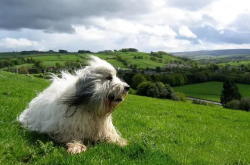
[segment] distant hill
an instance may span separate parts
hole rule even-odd
[[[86,60],[89,56],[86,54],[91,54],[99,57],[107,61],[116,67],[127,68],[127,65],[136,65],[138,69],[139,68],[149,68],[164,67],[168,64],[172,62],[183,62],[183,60],[177,57],[169,55],[170,54],[165,54],[160,57],[156,56],[152,56],[150,53],[140,52],[125,52],[117,51],[115,52],[103,51],[99,53],[80,53],[72,52],[64,53],[54,52],[50,53],[48,52],[46,53],[42,52],[42,53],[31,51],[22,51],[25,53],[19,52],[0,52],[0,61],[3,60],[11,59],[24,58],[29,58],[38,59],[44,62],[45,66],[50,67],[50,66],[54,66],[57,62],[63,65],[64,65],[66,61]],[[120,56],[127,61],[128,64],[126,64],[120,60],[121,61],[117,60],[117,56]],[[150,59],[153,57],[155,59]]]
[[[202,58],[202,56],[206,57],[211,56],[229,56],[238,55],[242,55],[247,56],[245,55],[250,55],[250,49],[226,49],[222,50],[206,50],[198,51],[182,52],[178,52],[170,53],[176,56],[183,56],[191,58],[198,58],[196,57]]]

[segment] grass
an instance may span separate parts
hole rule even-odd
[[[150,56],[151,57],[149,53],[139,52],[114,52],[109,54],[101,53],[94,53],[92,54],[108,61],[109,62],[115,67],[119,67],[126,68],[123,63],[120,62],[115,59],[106,59],[112,57],[116,57],[116,55],[120,55],[125,58],[127,58],[130,63],[137,65],[138,68],[145,68],[149,67],[150,68],[154,68],[158,66],[163,67],[167,64],[164,63],[167,61],[172,61],[176,60],[177,61],[181,61],[181,60],[171,56],[167,55],[163,55],[162,59],[163,63],[161,63],[154,61],[150,60]],[[29,58],[31,57],[34,59],[38,59],[42,60],[47,67],[50,66],[54,66],[56,62],[63,64],[67,61],[75,61],[79,58],[81,61],[81,57],[86,58],[88,54],[66,54],[54,53],[50,54],[48,53],[42,54],[38,54],[20,55],[20,53],[15,52],[13,53],[0,53],[0,59],[15,59],[19,57]],[[134,56],[141,56],[144,58],[142,59],[134,59]]]
[[[250,142],[250,112],[227,110],[220,107],[214,107],[198,105],[187,103],[129,95],[121,105],[113,114],[113,123],[123,136],[129,142],[128,146],[121,148],[115,145],[102,143],[88,146],[88,150],[84,153],[77,155],[71,155],[66,152],[64,146],[54,142],[46,135],[30,132],[24,129],[16,122],[16,118],[25,108],[30,100],[37,95],[35,93],[41,91],[48,86],[50,82],[42,79],[4,72],[0,72],[0,121],[1,125],[0,130],[0,164],[54,164],[52,165],[61,164],[214,164],[250,164],[250,154],[249,150]]]
[[[233,61],[221,63],[218,64],[221,66],[223,66],[228,65],[236,67],[237,66],[245,65],[246,66],[250,64],[250,61],[248,60],[244,60],[246,61]]]
[[[220,102],[220,98],[221,92],[223,88],[223,82],[205,82],[207,83],[203,83],[187,85],[177,87],[173,87],[175,91],[182,92],[186,94],[186,96],[203,99],[215,101]],[[243,97],[250,97],[250,90],[249,92],[250,85],[242,84],[236,84],[239,89],[239,90]]]

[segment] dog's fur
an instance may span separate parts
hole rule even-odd
[[[122,146],[126,144],[126,140],[122,139],[112,123],[111,114],[114,110],[123,100],[123,96],[128,93],[129,87],[126,83],[121,81],[116,75],[116,71],[112,65],[94,56],[90,56],[91,59],[88,66],[82,69],[75,71],[74,75],[70,74],[66,71],[62,72],[61,78],[59,78],[54,75],[52,76],[53,80],[52,84],[29,103],[29,107],[21,113],[18,119],[22,124],[22,125],[30,130],[48,134],[52,138],[61,143],[67,143],[68,151],[71,153],[79,153],[86,150],[86,146],[82,145],[84,141],[89,141],[93,142],[104,141],[112,143],[116,143]]]

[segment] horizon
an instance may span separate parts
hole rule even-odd
[[[192,52],[207,51],[215,51],[230,50],[250,50],[250,48],[243,48],[239,49],[218,49],[204,50],[188,51],[172,52],[165,52],[168,53],[179,53]],[[19,51],[15,51],[1,52],[0,50],[0,53],[10,53],[26,51],[35,51],[44,52],[48,52],[51,50],[41,50],[43,51],[35,50],[23,50]],[[150,52],[141,51],[137,49],[139,53],[140,52],[144,52],[146,53],[155,52],[161,51],[163,50],[149,51]],[[80,50],[83,50],[81,49],[80,49],[76,51],[68,51],[67,49],[68,53],[76,53]],[[57,53],[58,52],[60,51],[58,50],[66,50],[64,49],[59,49],[57,50],[59,51],[55,50],[50,49],[53,51]],[[90,50],[88,51],[91,51],[93,53],[98,53],[100,51],[106,51],[104,50],[99,50],[95,52]],[[122,48],[117,50],[117,51],[122,50],[120,49],[124,49]],[[88,50],[87,48],[86,51]],[[113,51],[115,50],[110,50]],[[107,50],[109,50],[108,48]]]

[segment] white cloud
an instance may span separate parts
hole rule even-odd
[[[120,19],[109,19],[109,20],[102,18],[93,18],[95,19],[91,19],[92,24],[105,30],[106,31],[111,31],[123,34],[131,35],[146,34],[161,36],[175,37],[177,34],[171,29],[169,25],[151,25],[151,26],[144,24],[136,22]]]
[[[182,25],[179,29],[179,35],[184,37],[191,38],[197,38],[197,37],[188,27],[183,25],[183,27]]]
[[[102,11],[96,10],[96,6],[88,5],[89,9],[83,13],[71,12],[73,10],[67,10],[66,14],[69,21],[64,21],[65,10],[57,8],[58,15],[52,15],[49,13],[43,13],[48,20],[59,19],[60,14],[62,14],[63,24],[57,23],[54,27],[61,33],[43,33],[48,27],[44,27],[44,20],[31,17],[35,20],[41,20],[39,26],[32,30],[35,25],[29,26],[23,25],[25,29],[17,31],[12,29],[19,28],[19,26],[15,26],[15,21],[10,21],[14,27],[0,31],[0,51],[5,50],[15,50],[42,49],[47,50],[51,49],[55,50],[62,49],[66,49],[70,51],[76,51],[80,49],[88,49],[92,51],[97,51],[105,49],[119,49],[125,47],[133,47],[137,48],[141,51],[155,51],[159,50],[172,51],[179,51],[209,49],[220,48],[233,48],[246,47],[249,45],[240,45],[239,43],[249,43],[249,40],[244,39],[243,35],[236,35],[235,31],[240,33],[249,31],[249,26],[246,21],[248,20],[250,11],[250,1],[242,0],[235,1],[221,0],[206,0],[202,1],[196,0],[192,0],[188,1],[184,0],[142,0],[138,1],[132,0],[119,3],[119,7],[114,5],[118,2],[113,0],[106,2],[99,0],[94,0],[101,5],[107,4],[108,8],[104,8]],[[70,27],[76,33],[67,33],[66,27]],[[73,3],[64,1],[62,4]],[[25,18],[32,15],[24,15]],[[6,18],[7,22],[12,19]],[[49,22],[53,24],[55,21]],[[238,44],[231,44],[229,43],[238,43]],[[75,9],[75,6],[71,9]]]
[[[215,20],[216,20],[216,24],[213,24],[213,27],[217,28],[219,30],[228,28],[229,25],[236,20],[238,15],[250,12],[250,1],[242,0],[232,1],[234,0],[217,0],[219,1],[215,1],[208,6],[202,10],[201,9],[200,13],[209,15],[209,16]]]
[[[27,39],[28,38],[18,38],[20,39],[12,38],[7,38],[9,37],[2,39],[0,41],[0,46],[4,48],[16,49],[25,48],[35,48],[40,50],[43,49],[41,43],[40,43],[36,41],[32,41]]]

